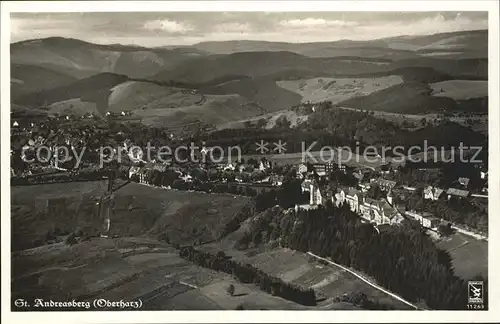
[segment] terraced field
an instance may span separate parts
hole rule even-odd
[[[486,241],[478,240],[471,237],[459,233],[455,233],[451,237],[443,239],[437,243],[438,247],[449,252],[451,256],[456,275],[457,275],[465,279],[471,279],[478,275],[488,278],[488,242]]]
[[[375,78],[320,78],[304,79],[289,81],[281,81],[277,82],[278,85],[290,91],[296,92],[302,96],[302,102],[311,102],[332,101],[334,104],[355,97],[368,95],[374,92],[388,88],[403,82],[402,76],[394,75]]]
[[[321,263],[314,259],[304,253],[284,248],[266,249],[251,249],[247,251],[236,251],[228,241],[234,239],[234,236],[228,236],[227,241],[216,244],[208,244],[202,248],[212,252],[222,247],[225,253],[242,262],[250,264],[274,276],[281,278],[283,281],[295,284],[305,288],[311,288],[315,290],[318,299],[324,301],[324,304],[333,303],[336,297],[341,297],[345,294],[357,292],[366,294],[368,298],[395,309],[412,309],[407,305],[384,293],[374,288],[345,270]],[[371,282],[376,282],[372,278]]]
[[[449,80],[430,84],[433,90],[432,95],[438,97],[446,97],[451,98],[455,100],[465,100],[475,98],[480,98],[488,96],[488,81],[474,80]]]

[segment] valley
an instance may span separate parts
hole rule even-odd
[[[93,43],[73,38],[51,37],[19,41],[11,44],[11,175],[11,222],[12,298],[76,299],[141,300],[143,310],[362,310],[463,309],[467,303],[467,279],[488,280],[488,31],[484,29],[375,39],[296,43],[247,40],[205,41],[188,45],[147,46]],[[407,149],[424,144],[440,148],[448,158],[458,156],[453,148],[461,144],[484,148],[476,165],[464,162],[413,164],[410,158],[427,156],[428,152],[407,153]],[[378,149],[403,147],[402,159],[392,152],[382,158]],[[60,162],[60,148],[83,154]],[[169,147],[169,161],[159,158],[160,147]],[[235,159],[223,155],[233,147],[240,149]],[[372,156],[355,149],[376,148]],[[34,155],[46,147],[47,160]],[[314,143],[305,160],[303,150]]]

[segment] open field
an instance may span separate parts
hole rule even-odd
[[[257,286],[237,283],[231,276],[199,267],[178,257],[178,252],[169,245],[158,241],[157,234],[165,232],[175,241],[188,244],[198,240],[209,241],[215,239],[225,222],[230,219],[248,202],[247,198],[237,196],[166,190],[131,183],[116,191],[111,220],[111,233],[120,236],[108,239],[93,237],[72,245],[61,242],[49,242],[33,248],[19,244],[12,254],[13,264],[13,296],[25,298],[40,296],[47,299],[63,294],[71,299],[90,300],[97,297],[120,300],[125,294],[129,300],[141,298],[146,309],[234,309],[240,304],[246,309],[357,309],[351,305],[335,301],[334,298],[344,293],[367,289],[350,281],[348,274],[337,274],[318,265],[309,264],[305,255],[288,251],[278,251],[267,260],[265,253],[244,259],[285,280],[317,289],[319,301],[316,307],[307,307],[264,293]],[[21,236],[27,241],[57,226],[69,232],[82,224],[81,220],[90,217],[92,203],[87,203],[87,209],[81,207],[83,197],[96,197],[103,194],[106,189],[106,181],[17,187],[13,188],[13,208],[12,217],[15,223],[24,222],[22,227],[13,225],[13,237]],[[48,203],[51,213],[45,211],[35,214],[32,209],[53,200],[60,204]],[[236,286],[236,296],[229,297],[225,291],[230,282]],[[226,249],[224,241],[207,244],[217,250]],[[35,199],[35,192],[40,192],[42,187],[44,193]],[[283,267],[273,266],[274,262],[289,266]],[[101,226],[100,221],[86,225]],[[339,281],[333,282],[332,278],[339,276]],[[367,295],[379,298],[372,292]],[[20,227],[27,231],[20,233]],[[76,212],[77,217],[70,216]]]
[[[179,257],[178,252],[167,245],[145,238],[124,237],[116,239],[106,239],[98,238],[71,246],[54,244],[13,254],[14,277],[13,282],[13,298],[28,298],[32,297],[59,300],[64,293],[65,299],[82,301],[100,298],[115,300],[133,301],[141,299],[143,304],[142,310],[200,310],[235,309],[240,304],[246,309],[357,309],[349,304],[334,302],[322,303],[315,307],[306,307],[262,292],[255,285],[238,283],[229,275],[199,267]],[[231,297],[225,292],[229,284],[235,285],[235,295]]]
[[[154,126],[169,126],[196,122],[200,121],[207,124],[220,124],[252,117],[261,114],[259,107],[250,103],[244,98],[238,95],[233,94],[229,95],[203,95],[199,102],[188,104],[189,102],[185,101],[185,106],[165,108],[173,104],[168,97],[162,106],[155,106],[151,109],[137,110],[134,111],[134,116],[141,119],[143,124]]]
[[[71,99],[57,102],[55,102],[48,106],[47,113],[51,115],[55,114],[59,114],[64,115],[64,114],[71,115],[82,116],[86,114],[99,114],[98,104],[94,102],[84,101],[80,98]]]
[[[115,192],[116,197],[125,196],[131,196],[142,204],[144,210],[140,213],[156,215],[154,222],[147,228],[150,235],[155,235],[165,232],[176,242],[187,244],[200,241],[206,242],[215,239],[224,225],[231,219],[246,205],[251,202],[249,198],[227,194],[210,194],[199,192],[191,192],[159,189],[132,183]]]
[[[281,117],[285,117],[290,123],[290,127],[294,127],[308,120],[308,115],[298,115],[295,111],[289,110],[284,110],[275,112],[264,114],[254,117],[226,123],[219,125],[217,129],[226,129],[230,128],[232,129],[245,128],[245,122],[249,122],[255,124],[262,119],[265,121],[263,128],[267,129],[271,129],[276,125],[276,121]]]
[[[246,160],[250,158],[261,159],[263,156],[267,159],[279,165],[296,164],[308,162],[315,163],[326,163],[328,162],[345,164],[350,166],[357,167],[375,168],[390,161],[395,165],[402,163],[401,158],[392,159],[391,157],[386,157],[384,162],[382,158],[374,157],[365,157],[361,154],[359,155],[354,152],[345,150],[341,150],[339,155],[338,147],[332,147],[332,150],[325,149],[324,152],[312,150],[315,148],[320,148],[318,144],[306,153],[304,151],[304,157],[302,152],[267,155],[243,155],[242,157]],[[307,143],[306,150],[312,143]],[[312,159],[309,154],[313,157]]]
[[[214,240],[220,232],[223,226],[249,202],[248,198],[224,194],[211,194],[160,189],[131,183],[114,192],[114,205],[105,207],[110,210],[111,218],[110,234],[124,236],[157,235],[165,232],[172,239],[180,243],[189,243]],[[106,181],[100,181],[14,187],[12,189],[13,250],[37,246],[45,242],[48,234],[59,232],[63,235],[68,234],[79,228],[94,235],[101,230],[103,222],[99,216],[97,203],[107,188]]]
[[[177,126],[197,122],[215,125],[255,117],[266,111],[255,102],[235,92],[204,94],[187,89],[183,89],[158,85],[150,82],[123,80],[113,75],[100,75],[85,79],[66,87],[61,92],[53,91],[43,94],[47,99],[47,107],[44,111],[49,114],[56,114],[83,115],[89,113],[105,115],[106,111],[118,115],[123,111],[132,113],[126,119],[141,122],[146,125],[153,125],[161,127]],[[39,95],[31,95],[23,98],[28,104],[41,104]],[[82,88],[87,91],[80,93]],[[102,83],[102,87],[98,86]]]
[[[334,104],[354,97],[367,95],[373,92],[385,89],[403,82],[402,76],[394,75],[375,78],[322,78],[302,79],[290,81],[280,81],[276,83],[281,87],[299,94],[302,96],[302,102],[311,102],[332,101]]]
[[[426,123],[429,122],[440,119],[440,115],[436,113],[418,114],[406,114],[381,111],[371,111],[375,117],[389,121],[409,130],[416,130],[422,127],[422,120],[425,119]],[[461,116],[457,114],[453,116],[445,117],[451,121],[466,127],[470,127],[475,131],[485,134],[488,132],[488,113],[480,113],[478,114],[473,114],[469,115],[465,114]],[[361,112],[363,109],[340,106],[337,106],[336,109],[352,110]],[[472,126],[468,124],[469,120],[473,122]]]
[[[235,232],[219,243],[206,245],[202,248],[213,252],[221,248],[225,253],[242,262],[248,263],[274,276],[278,277],[284,281],[298,285],[304,288],[311,288],[315,290],[318,299],[325,299],[325,303],[343,295],[357,292],[361,292],[367,295],[369,299],[397,309],[411,309],[410,307],[390,296],[374,288],[348,272],[342,269],[320,263],[304,253],[284,248],[268,249],[264,248],[260,249],[251,249],[243,251],[235,250],[232,245],[240,235]],[[237,230],[240,234],[245,230]]]
[[[453,260],[453,265],[455,269],[455,273],[459,276],[465,279],[470,279],[475,276],[480,275],[486,278],[488,277],[488,242],[486,241],[478,240],[460,233],[454,233],[451,237],[443,239],[437,243],[438,247],[449,252]]]
[[[122,111],[133,111],[139,109],[152,109],[175,108],[192,105],[202,100],[201,95],[198,94],[184,93],[179,89],[161,86],[147,82],[128,81],[120,84],[112,88],[108,101],[109,107],[108,111],[119,113]]]
[[[484,81],[480,80],[477,81],[473,80],[451,80],[429,84],[433,90],[432,95],[438,97],[446,97],[451,98],[457,100],[465,100],[473,98],[480,98],[488,96],[488,81]]]
[[[101,223],[97,216],[97,202],[107,189],[107,181],[61,183],[15,187],[11,187],[12,250],[28,248],[42,244],[52,232],[70,232],[79,227],[83,228],[87,226],[101,229]]]

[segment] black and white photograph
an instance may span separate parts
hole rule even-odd
[[[405,11],[401,1],[393,1],[399,11],[368,1],[365,10],[343,10],[341,6],[289,11],[285,2],[275,1],[273,8],[249,4],[239,10],[237,4],[186,2],[170,10],[168,0],[141,7],[140,2],[82,2],[60,1],[34,7],[20,1],[11,7],[2,2],[2,30],[2,86],[2,261],[7,260],[2,269],[2,302],[12,318],[31,315],[32,321],[54,312],[84,321],[85,315],[103,311],[101,321],[118,316],[125,321],[150,321],[143,311],[296,311],[287,317],[307,319],[307,311],[334,311],[318,313],[330,319],[360,312],[370,320],[371,311],[429,311],[438,310],[461,311],[455,320],[490,319],[498,299],[494,246],[488,244],[499,229],[492,226],[498,192],[498,108],[498,38],[498,3],[484,0],[470,10],[454,10],[453,1],[445,1],[450,9],[434,9],[431,2],[421,1],[420,10]],[[225,313],[209,312],[197,320],[225,319]],[[172,321],[178,312],[153,312],[161,320]],[[226,312],[246,321],[253,317],[244,312]],[[258,320],[273,320],[264,315]]]

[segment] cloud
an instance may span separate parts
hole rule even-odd
[[[87,12],[83,13],[11,13],[11,41],[56,36],[79,38],[90,42],[109,43],[132,43],[145,46],[154,46],[186,44],[202,41],[239,40],[247,39],[252,40],[295,42],[337,41],[341,39],[364,40],[405,35],[420,35],[465,30],[488,29],[488,16],[486,12],[327,12],[209,12],[172,12],[168,13],[148,12]]]
[[[252,28],[250,24],[246,23],[230,22],[231,23],[226,23],[220,24],[215,26],[214,31],[214,32],[223,33],[247,33],[252,31]]]
[[[164,31],[170,33],[185,33],[194,30],[194,29],[191,25],[171,20],[166,19],[164,20],[154,20],[148,21],[144,24],[144,28],[149,30],[156,31]]]
[[[15,17],[10,20],[11,41],[18,41],[27,39],[40,38],[55,36],[76,37],[80,37],[81,28],[74,28],[75,24],[68,21],[53,19],[49,17],[33,18],[17,18]]]
[[[322,27],[349,27],[356,26],[359,24],[353,21],[337,20],[327,20],[319,18],[307,18],[305,19],[298,19],[284,20],[280,21],[279,25],[283,27],[295,28]]]
[[[488,23],[487,19],[472,19],[462,14],[458,13],[452,18],[446,18],[442,13],[437,13],[432,16],[410,22],[407,22],[403,20],[389,23],[384,23],[373,25],[359,26],[361,27],[355,31],[360,35],[360,39],[378,38],[405,35],[413,36],[416,35],[426,35],[438,33],[462,31],[463,30],[469,30],[488,29]]]

